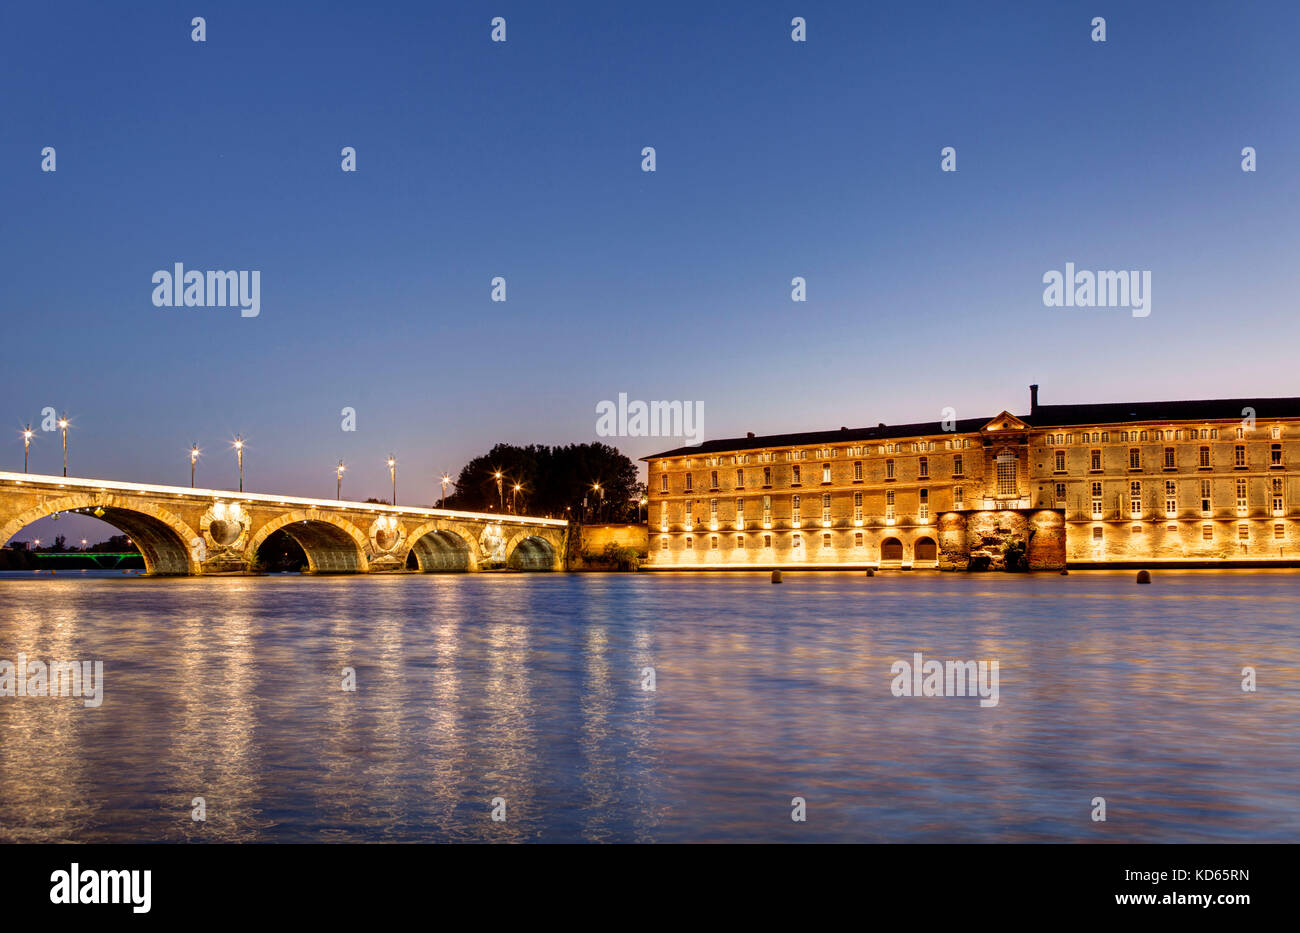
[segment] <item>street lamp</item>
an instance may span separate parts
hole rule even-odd
[[[395,457],[391,454],[386,462],[390,470],[390,475],[392,482],[392,497],[391,504],[396,507],[396,477],[395,473],[396,463]]]
[[[243,492],[243,455],[244,443],[241,435],[237,435],[233,445],[237,455],[239,474],[239,491]]]
[[[195,487],[195,482],[196,462],[200,454],[200,451],[196,441],[190,450],[191,464],[191,487]]]
[[[442,494],[442,499],[440,502],[440,507],[445,507],[446,492],[447,486],[450,481],[450,478],[448,474],[444,473],[441,478]]]
[[[600,511],[603,511],[603,507],[604,491],[598,482],[594,482],[592,488],[598,495],[600,504],[597,511],[597,518],[600,518]]]
[[[341,502],[341,478],[346,469],[344,462],[340,460],[336,469],[337,483],[337,499]]]
[[[499,496],[500,511],[504,512],[503,487],[502,488],[503,479],[502,474],[499,470],[494,473]]]
[[[517,514],[517,496],[522,487],[519,483],[515,483],[512,489],[512,514]]]
[[[29,423],[23,431],[24,445],[24,473],[28,473],[28,462],[30,443],[34,435]]]
[[[65,412],[58,422],[62,435],[63,459],[63,476],[67,477],[67,429],[69,423]]]

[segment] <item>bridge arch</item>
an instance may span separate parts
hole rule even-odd
[[[522,530],[507,544],[507,566],[513,570],[536,571],[551,571],[556,567],[556,550],[552,542],[545,538]]]
[[[249,542],[244,555],[250,562],[256,558],[258,549],[271,533],[282,530],[297,542],[307,556],[309,573],[363,573],[369,570],[366,535],[353,523],[336,515],[313,509],[306,509],[284,514],[263,524]]]
[[[94,516],[124,532],[140,550],[145,564],[146,573],[152,575],[184,575],[200,573],[194,550],[198,533],[178,516],[153,504],[106,493],[81,493],[47,500],[18,514],[0,527],[0,544],[6,543],[23,528],[35,521],[56,513],[80,510],[103,511]]]
[[[458,532],[443,526],[442,521],[434,519],[416,528],[408,537],[410,544],[410,554],[414,552],[420,572],[465,572],[477,569],[477,555],[474,545]]]

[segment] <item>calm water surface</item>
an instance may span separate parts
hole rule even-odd
[[[104,660],[106,696],[97,710],[70,698],[0,698],[0,840],[9,841],[978,841],[1300,841],[1300,572],[1158,572],[1153,586],[1135,586],[1131,571],[1054,576],[794,573],[774,587],[763,574],[579,575],[414,575],[401,577],[148,579],[92,574],[0,574],[0,658]],[[895,698],[889,665],[916,652],[939,659],[998,659],[1001,703],[983,710],[975,698]],[[1244,666],[1259,670],[1259,692],[1241,692]],[[794,795],[808,799],[808,822],[790,821]],[[1108,801],[1107,823],[1088,819],[1095,795]],[[490,821],[491,798],[507,799],[507,822]],[[196,795],[207,799],[207,823],[189,819]],[[357,692],[340,689],[345,666],[356,669]],[[644,667],[655,668],[657,690],[642,690]]]

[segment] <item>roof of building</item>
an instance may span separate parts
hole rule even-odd
[[[1237,420],[1246,417],[1245,409],[1253,409],[1257,419],[1300,418],[1300,398],[1247,398],[1237,399],[1184,400],[1066,405],[1036,405],[1032,414],[1019,416],[1027,423],[1037,428],[1097,425],[1155,421],[1178,422]],[[977,432],[998,415],[979,418],[959,419],[951,431],[944,431],[942,421],[920,423],[732,438],[705,441],[697,446],[684,446],[640,458],[646,460],[738,450],[876,441],[901,437],[937,436],[950,433],[968,434]]]
[[[1300,417],[1300,398],[1243,398],[1239,399],[1180,400],[1150,402],[1108,403],[1072,405],[1039,405],[1025,420],[1037,427],[1085,425],[1151,421],[1167,421],[1171,422],[1238,420],[1247,417],[1246,409],[1253,409],[1256,419]]]

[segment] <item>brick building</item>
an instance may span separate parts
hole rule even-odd
[[[1036,386],[1031,386],[1029,414],[903,425],[717,440],[645,457],[649,467],[649,568],[858,567],[964,569],[999,568],[1022,552],[1032,570],[1080,565],[1274,563],[1300,561],[1300,398],[1246,399],[1039,406]]]

